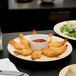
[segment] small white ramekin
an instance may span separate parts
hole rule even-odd
[[[48,36],[44,35],[36,34],[38,35],[34,35],[30,37],[30,45],[33,50],[40,50],[44,48],[48,48],[48,43],[50,39]],[[45,39],[47,41],[43,42],[35,42],[32,40],[36,40],[37,39]]]

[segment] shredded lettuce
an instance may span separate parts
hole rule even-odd
[[[65,23],[60,29],[61,32],[70,37],[72,37],[76,38],[76,29],[72,29],[68,28],[69,23],[71,27],[72,25],[72,27],[76,26],[76,24],[74,23],[70,23],[68,20],[66,25]],[[65,32],[66,32],[66,33],[65,34]]]
[[[66,22],[69,23],[69,21]]]
[[[70,25],[72,26],[76,26],[76,24],[71,23]]]
[[[67,24],[62,25],[65,27],[67,27]]]
[[[63,34],[65,28],[63,26],[62,28],[61,26],[60,30]]]
[[[72,37],[76,38],[76,32],[74,32],[73,34],[72,32]]]

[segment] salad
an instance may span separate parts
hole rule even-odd
[[[76,23],[74,21],[74,23],[67,21],[66,25],[65,23],[61,28],[60,26],[60,31],[66,35],[70,37],[76,38]]]

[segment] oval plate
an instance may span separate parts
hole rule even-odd
[[[68,47],[66,51],[61,55],[57,56],[59,57],[54,57],[52,58],[42,55],[43,56],[39,59],[33,60],[31,59],[31,55],[27,56],[17,55],[19,54],[14,53],[14,52],[16,49],[9,43],[7,47],[10,54],[11,54],[16,57],[21,59],[30,61],[43,62],[53,61],[61,59],[67,57],[70,53],[71,55],[72,50],[72,46],[69,42],[65,43],[69,46]],[[54,36],[52,36],[53,41],[60,41],[64,40],[64,39]],[[29,40],[29,38],[33,35],[25,35],[24,37]],[[14,39],[15,41],[20,43],[20,38],[19,37]],[[47,36],[49,35],[39,34],[42,35]]]

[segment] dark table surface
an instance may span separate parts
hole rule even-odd
[[[76,9],[76,0],[55,0],[53,3],[49,4],[42,3],[41,0],[32,0],[31,2],[23,3],[17,2],[17,0],[8,0],[8,6],[10,10],[19,9],[27,9],[25,10],[30,9],[45,9],[43,10],[47,9],[45,10],[50,9],[48,10],[56,9],[54,10],[59,9],[63,9],[61,10],[65,9],[64,10],[70,9],[68,10]]]
[[[14,63],[18,70],[29,74],[31,76],[58,76],[59,73],[62,68],[70,64],[76,63],[76,41],[68,40],[72,45],[73,46],[73,50],[71,54],[67,57],[63,59],[57,61],[49,62],[43,63],[45,62],[41,63],[43,62],[39,63],[41,62],[32,62],[24,60],[19,59],[13,56],[8,52],[7,47],[9,40],[13,39],[14,38],[18,37],[18,36],[20,32],[16,32],[18,33],[3,33],[3,50],[4,51],[0,52],[0,59],[4,58],[8,58],[7,57]],[[53,33],[53,35],[59,36],[52,30],[46,30],[44,31],[37,31],[37,33],[46,34]],[[33,31],[29,32],[21,32],[25,35],[33,33],[31,32]]]

